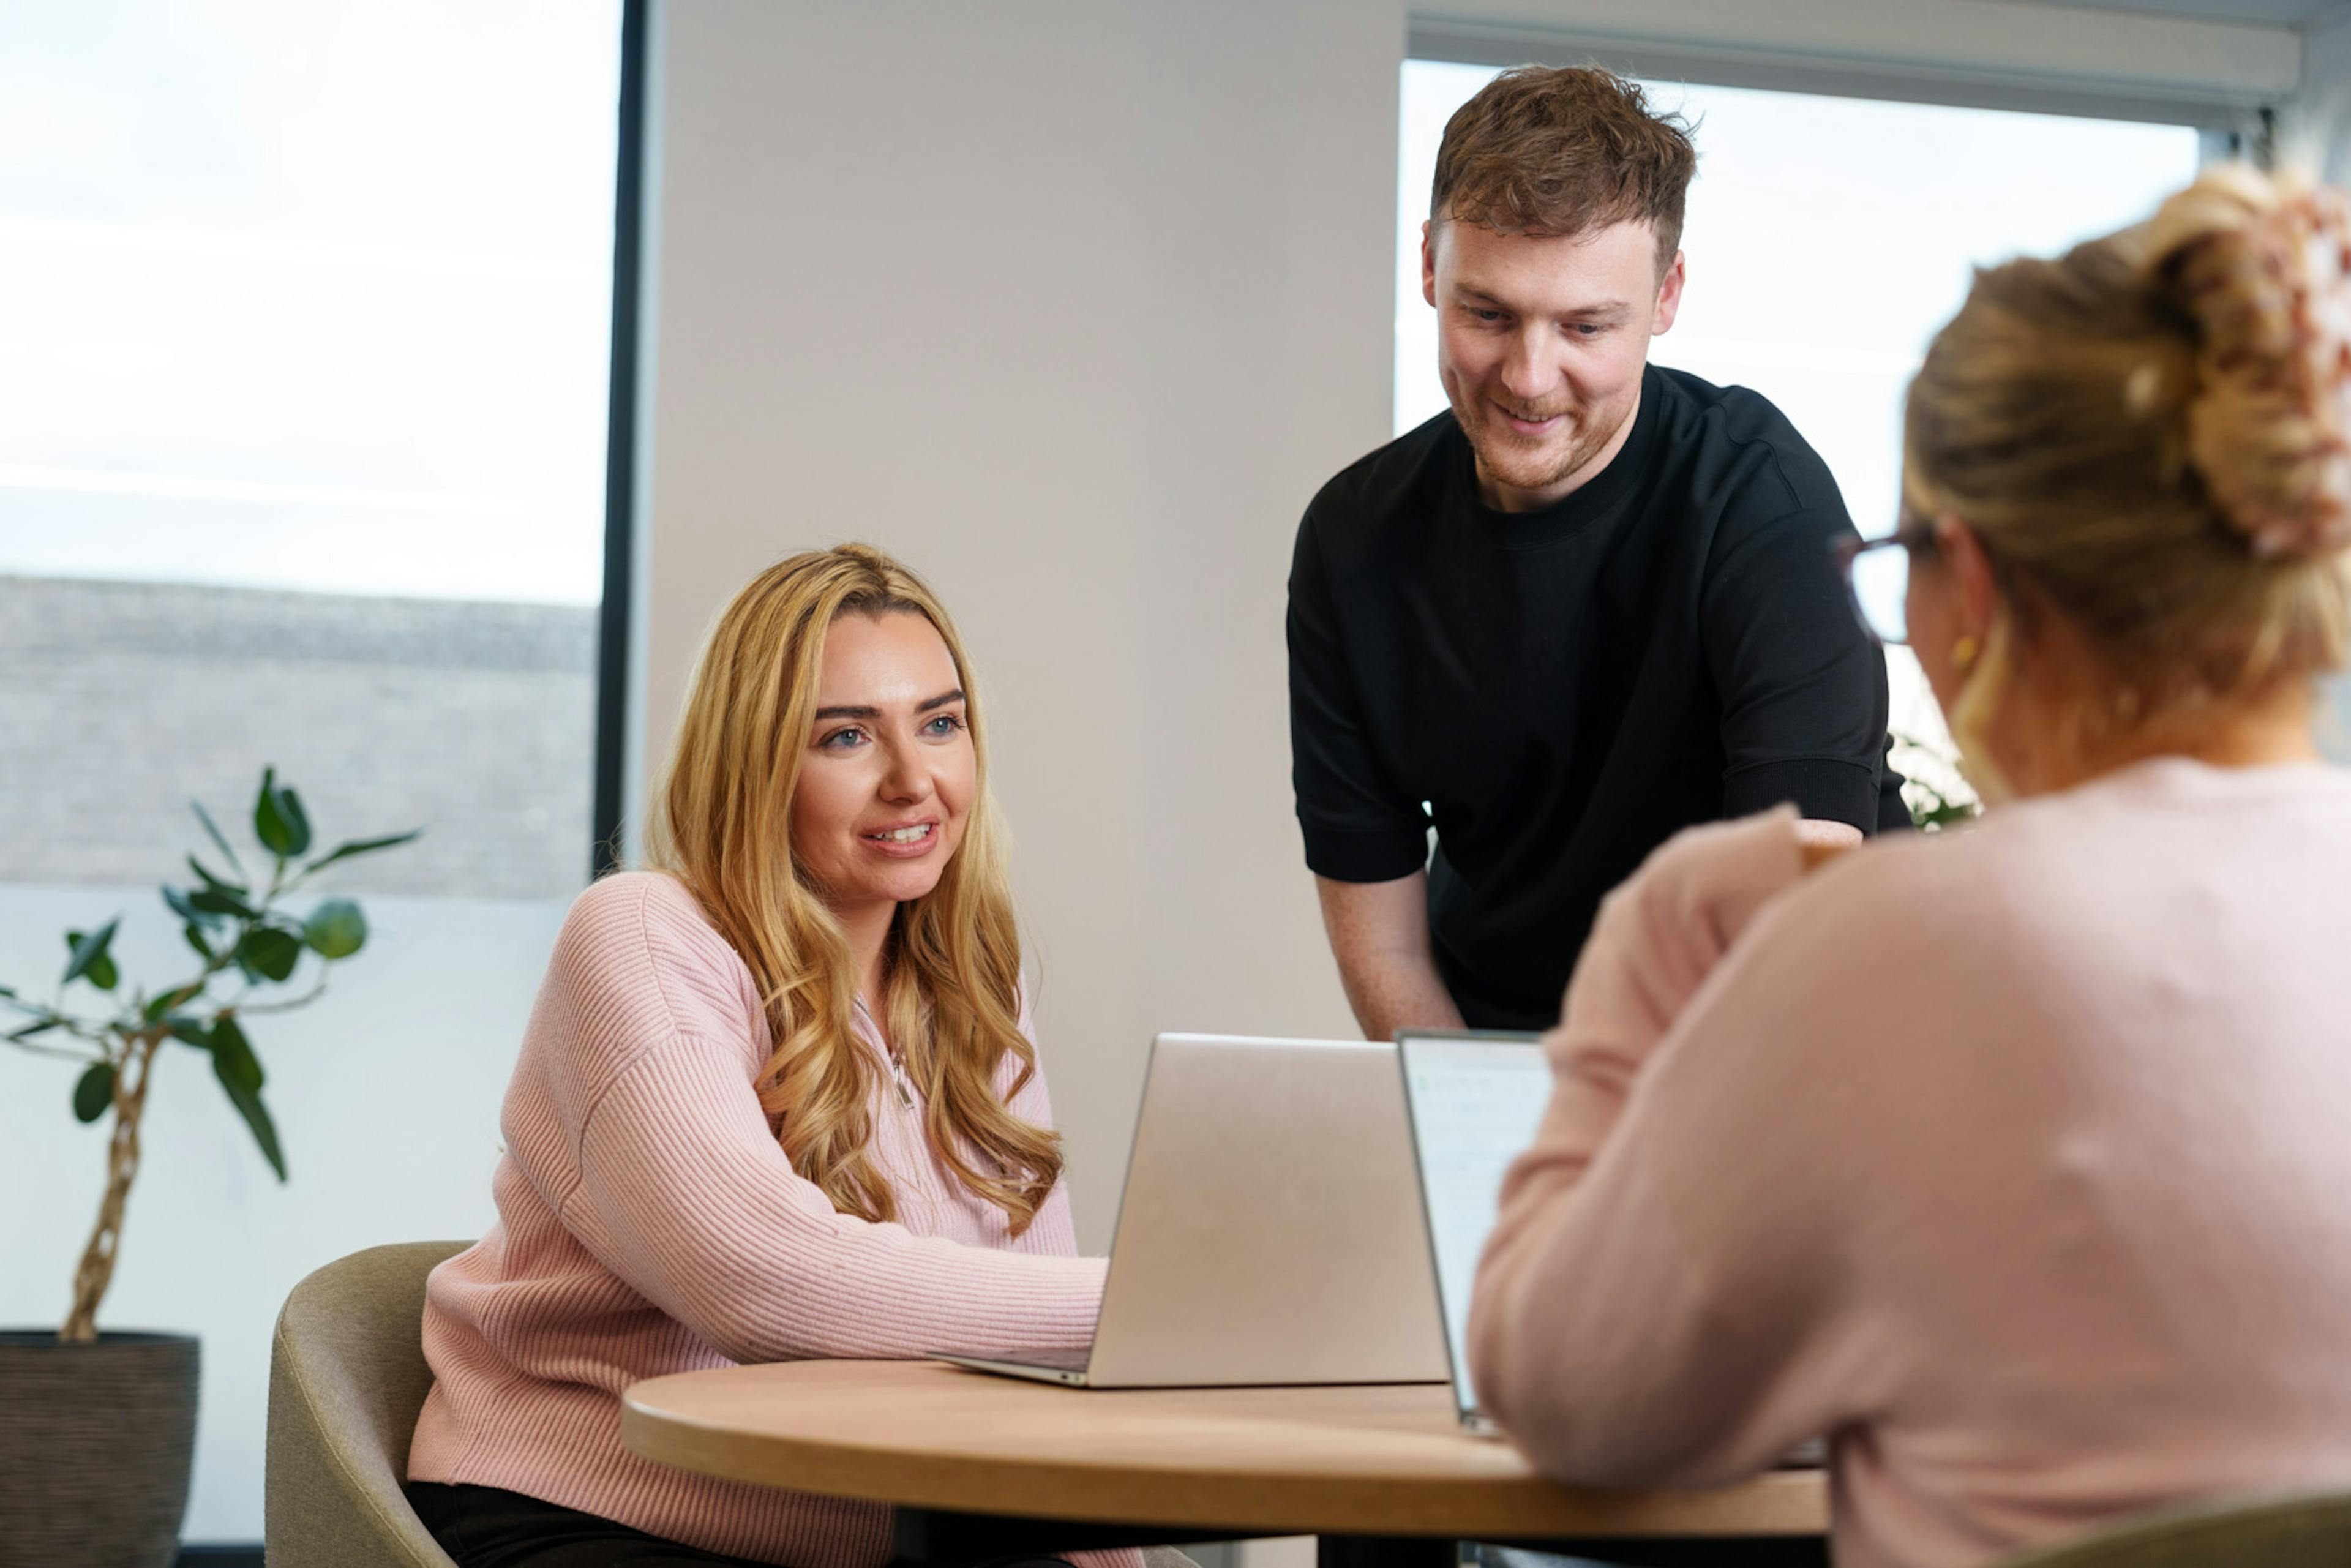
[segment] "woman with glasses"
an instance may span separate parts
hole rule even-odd
[[[1516,1440],[1549,1475],[1598,1484],[1710,1484],[1764,1469],[1808,1437],[1829,1439],[1837,1561],[1845,1568],[1976,1563],[2128,1511],[2206,1494],[2351,1483],[2351,785],[2314,747],[2319,678],[2345,663],[2351,507],[2351,227],[2341,195],[2231,167],[2210,172],[2139,229],[1982,272],[1910,388],[1902,525],[1847,562],[1878,632],[1914,649],[1991,810],[1965,830],[1885,841],[1813,869],[1785,812],[1684,834],[1609,899],[1550,1038],[1558,1086],[1535,1146],[1512,1170],[1479,1281],[1470,1345],[1477,1386]]]

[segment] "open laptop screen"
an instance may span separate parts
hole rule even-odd
[[[1401,1032],[1397,1037],[1424,1208],[1429,1231],[1457,1403],[1465,1419],[1479,1410],[1466,1356],[1466,1333],[1476,1269],[1495,1219],[1500,1183],[1510,1163],[1531,1143],[1552,1091],[1550,1066],[1535,1035],[1493,1032]]]

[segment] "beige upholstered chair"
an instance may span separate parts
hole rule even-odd
[[[415,1514],[401,1490],[413,1429],[433,1380],[419,1342],[425,1281],[432,1268],[467,1247],[467,1242],[421,1242],[371,1248],[326,1266],[298,1283],[281,1312],[274,1336],[268,1406],[265,1511],[266,1558],[270,1568],[455,1568]]]
[[[2071,1542],[2005,1559],[1998,1568],[2341,1568],[2351,1562],[2351,1494],[2301,1494],[2213,1507],[2210,1503],[2147,1515]]]
[[[455,1568],[407,1503],[402,1489],[413,1430],[433,1380],[419,1343],[425,1282],[431,1269],[471,1244],[465,1242],[421,1242],[371,1248],[325,1266],[298,1283],[281,1312],[273,1343],[266,1444],[265,1553],[269,1568]],[[1188,1557],[1170,1547],[1146,1548],[1144,1568],[1197,1568]]]

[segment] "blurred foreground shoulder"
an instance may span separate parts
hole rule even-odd
[[[1755,939],[1769,943],[1782,962],[1816,960],[1823,971],[1850,973],[1865,967],[1877,980],[1902,974],[1914,963],[1935,968],[2030,939],[2038,924],[2035,873],[2009,823],[1995,821],[1930,833],[1894,833],[1840,854],[1773,901],[1756,921]]]

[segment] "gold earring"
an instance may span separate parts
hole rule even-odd
[[[1956,640],[1952,647],[1950,656],[1955,668],[1963,673],[1972,665],[1980,653],[1980,644],[1975,637],[1963,634]]]

